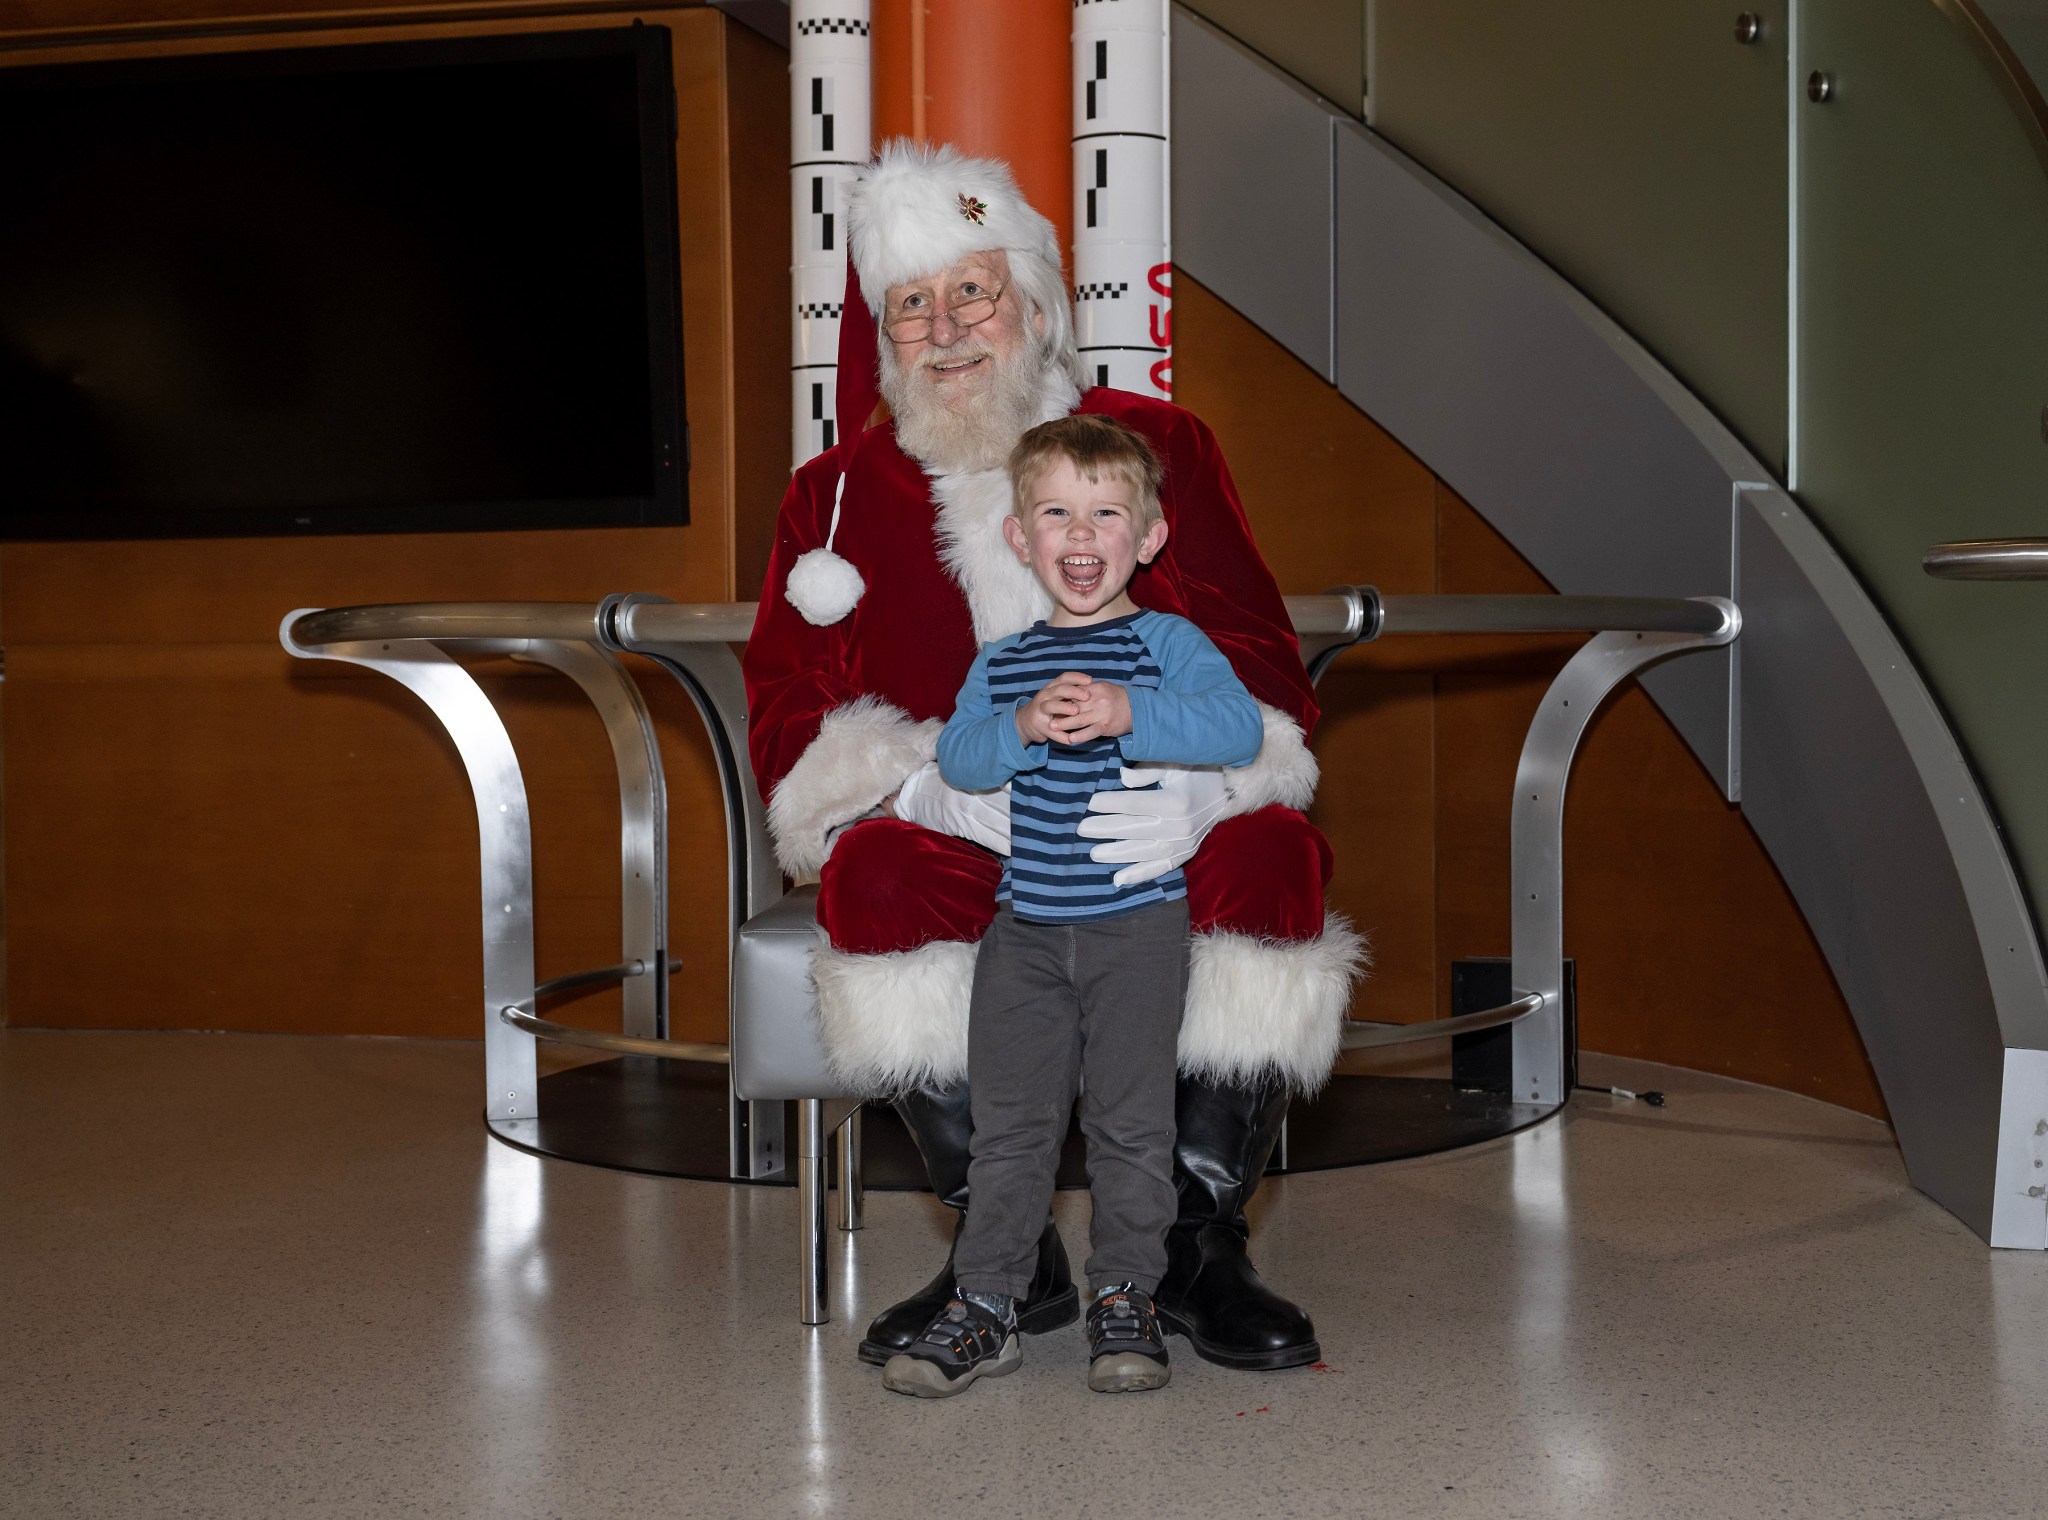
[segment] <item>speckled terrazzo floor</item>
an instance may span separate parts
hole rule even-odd
[[[623,1175],[530,1157],[491,1142],[475,1118],[480,1070],[475,1046],[421,1042],[0,1032],[0,1516],[873,1516],[2038,1516],[2048,1511],[2048,1259],[1992,1251],[1907,1184],[1885,1128],[1849,1113],[1739,1084],[1594,1058],[1610,1080],[1668,1090],[1662,1112],[1581,1096],[1561,1121],[1459,1155],[1276,1180],[1256,1218],[1260,1260],[1318,1313],[1329,1370],[1234,1375],[1178,1352],[1169,1390],[1113,1399],[1086,1392],[1079,1330],[1027,1342],[1026,1369],[945,1404],[894,1398],[852,1354],[865,1314],[922,1279],[944,1251],[941,1214],[919,1195],[871,1195],[865,1232],[834,1241],[835,1321],[808,1332],[794,1318],[794,1198],[789,1192]],[[1084,1229],[1085,1198],[1061,1195],[1070,1240]]]

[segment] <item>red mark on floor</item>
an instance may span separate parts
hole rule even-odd
[[[1319,1360],[1309,1365],[1309,1372],[1324,1374],[1342,1374],[1343,1370],[1334,1367],[1323,1361]]]

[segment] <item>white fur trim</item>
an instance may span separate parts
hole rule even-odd
[[[966,1078],[968,1015],[977,944],[942,940],[903,953],[855,954],[832,949],[821,932],[810,961],[821,1036],[832,1073],[854,1094],[883,1095],[933,1083],[945,1087]]]
[[[937,719],[914,723],[903,711],[873,696],[863,696],[827,714],[819,732],[775,790],[768,808],[768,821],[782,869],[797,880],[814,879],[829,854],[828,837],[832,830],[863,815],[897,790],[911,772],[934,757],[938,733],[943,726]]]
[[[1250,766],[1225,772],[1232,798],[1224,817],[1235,816],[1274,804],[1305,810],[1312,802],[1319,777],[1319,764],[1305,742],[1300,726],[1290,717],[1265,703],[1259,704],[1264,726],[1261,751]]]
[[[933,526],[941,560],[967,599],[978,643],[986,643],[1021,631],[1051,614],[1052,600],[1029,567],[1022,563],[1003,535],[1002,521],[1012,513],[1013,493],[1006,469],[931,474],[932,492],[939,505]],[[1069,414],[1078,403],[1080,395],[1062,369],[1050,364],[1043,375],[1036,424]]]
[[[850,247],[867,304],[873,313],[882,314],[887,288],[946,269],[970,253],[993,249],[1020,249],[1040,256],[1056,271],[1062,264],[1057,236],[1052,224],[1026,201],[1007,165],[995,159],[968,157],[951,145],[928,145],[897,138],[884,144],[875,164],[865,170],[852,188],[849,210]]]
[[[984,644],[1020,631],[1051,614],[1051,597],[1003,537],[1002,522],[1011,512],[1012,492],[1007,473],[1002,468],[934,476],[931,489],[939,505],[934,525],[941,560],[968,600],[977,641]]]
[[[1178,1067],[1185,1076],[1241,1084],[1278,1078],[1299,1092],[1314,1092],[1325,1083],[1338,1053],[1353,982],[1369,959],[1365,941],[1335,913],[1326,915],[1323,936],[1308,941],[1280,941],[1222,932],[1194,935],[1185,1015],[1179,1038]],[[821,933],[810,960],[821,1034],[832,1072],[855,1094],[885,1094],[931,1083],[946,1086],[966,1076],[968,1015],[977,944],[941,940],[904,953],[856,954],[832,949]]]
[[[1320,938],[1302,941],[1280,941],[1218,931],[1193,936],[1186,1011],[1179,1038],[1178,1066],[1182,1074],[1216,1082],[1243,1084],[1278,1077],[1299,1093],[1313,1093],[1326,1082],[1338,1053],[1353,982],[1370,959],[1367,944],[1340,914],[1329,913]]]
[[[798,558],[786,579],[785,596],[807,621],[818,626],[829,626],[842,620],[857,604],[866,591],[865,583],[859,572],[851,563],[827,548],[809,550]]]

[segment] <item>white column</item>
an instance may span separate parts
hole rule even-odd
[[[1095,382],[1149,396],[1171,395],[1170,203],[1168,121],[1168,0],[1075,0],[1073,30],[1074,271],[1078,346]]]
[[[834,404],[839,326],[846,279],[846,189],[858,167],[871,156],[869,0],[791,0],[792,381],[792,467],[799,466],[836,442]]]

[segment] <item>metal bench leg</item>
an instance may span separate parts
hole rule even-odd
[[[830,1318],[826,1271],[826,1135],[823,1100],[802,1098],[798,1103],[797,1187],[801,1260],[800,1319],[806,1325],[823,1324]]]
[[[838,1129],[839,1229],[850,1232],[860,1230],[863,1224],[864,1189],[862,1170],[862,1109],[855,1107]]]
[[[826,1323],[830,1317],[826,1271],[828,1164],[827,1136],[856,1120],[860,1104],[849,1099],[801,1099],[797,1100],[798,1128],[796,1168],[801,1262],[800,1319],[806,1326]],[[858,1185],[856,1162],[856,1197]]]

